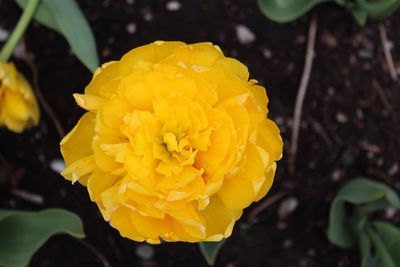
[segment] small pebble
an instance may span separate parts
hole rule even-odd
[[[285,239],[282,245],[283,248],[287,249],[291,247],[292,247],[293,243],[291,239]]]
[[[348,118],[347,115],[342,112],[338,112],[336,115],[336,120],[340,123],[344,123],[348,122]]]
[[[399,170],[399,164],[395,163],[389,168],[388,173],[390,176],[394,176]]]
[[[281,220],[284,219],[294,211],[298,206],[298,200],[294,197],[290,197],[282,201],[278,209],[278,216]]]
[[[332,49],[337,47],[337,42],[336,38],[330,33],[326,32],[322,34],[320,38],[320,41],[329,48]]]
[[[170,1],[166,3],[166,9],[170,11],[176,11],[180,9],[181,7],[181,6],[180,2],[173,0],[174,1]]]
[[[155,249],[151,246],[146,244],[141,244],[137,246],[135,250],[137,256],[144,260],[149,260],[153,258],[155,253],[154,250]]]
[[[9,31],[6,30],[2,28],[0,28],[0,42],[4,42],[6,39],[7,41],[7,39],[9,35]]]
[[[254,42],[256,40],[256,36],[255,35],[247,26],[239,24],[240,25],[236,25],[236,31],[237,37],[240,43],[244,45],[250,44]]]
[[[131,34],[134,34],[136,32],[137,28],[136,24],[133,22],[130,23],[126,25],[126,31]]]
[[[342,176],[343,175],[341,170],[339,169],[335,169],[332,173],[331,177],[334,182],[336,182],[340,180]]]
[[[262,50],[261,50],[264,57],[264,58],[269,59],[273,58],[272,57],[272,53],[270,49],[266,48],[262,48]]]
[[[358,55],[360,58],[367,59],[371,59],[373,57],[373,53],[372,50],[365,49],[362,49],[358,50]]]
[[[126,3],[129,5],[133,5],[135,2],[135,0],[126,0]]]
[[[393,219],[397,212],[397,209],[392,207],[389,207],[385,209],[385,217],[388,219]]]
[[[54,171],[58,173],[62,172],[65,168],[65,164],[63,160],[59,159],[55,159],[50,162],[50,168]]]

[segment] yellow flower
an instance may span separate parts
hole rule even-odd
[[[0,127],[3,126],[7,127],[8,129],[17,133],[21,133],[25,129],[33,125],[37,125],[39,122],[39,109],[31,87],[25,78],[19,73],[17,71],[15,67],[12,63],[6,63],[0,62]]]
[[[74,95],[78,105],[87,110],[73,130],[61,142],[61,150],[67,166],[62,175],[73,183],[78,181],[87,187],[91,200],[97,204],[104,218],[125,237],[138,241],[157,243],[161,240],[194,242],[205,241],[217,241],[230,236],[235,222],[239,219],[244,208],[264,197],[271,186],[276,168],[276,161],[282,157],[282,142],[277,125],[267,118],[267,97],[264,89],[254,80],[250,80],[247,68],[237,60],[224,56],[219,47],[208,43],[187,44],[180,42],[157,42],[134,49],[123,56],[121,60],[107,63],[97,70],[85,93]]]

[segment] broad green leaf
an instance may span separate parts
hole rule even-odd
[[[347,183],[338,193],[336,197],[352,204],[356,204],[356,205],[372,203],[380,199],[386,199],[392,207],[400,208],[400,200],[395,191],[394,191],[388,186],[383,183],[370,180],[362,177],[358,177]]]
[[[203,256],[207,262],[209,266],[213,266],[217,257],[219,251],[222,247],[225,241],[226,240],[223,240],[219,242],[203,242],[199,243],[199,247],[201,252]]]
[[[362,26],[366,23],[368,18],[368,14],[365,10],[359,9],[358,9],[351,12],[354,18],[358,24],[358,25]]]
[[[61,33],[67,40],[72,50],[83,64],[90,70],[94,72],[99,65],[99,61],[94,37],[89,25],[75,0],[42,0],[34,16],[37,21]],[[18,4],[24,8],[28,1],[26,0],[16,0]]]
[[[316,5],[319,3],[330,1],[328,0],[258,0],[258,4],[263,14],[270,19],[276,22],[284,23],[292,21],[298,18],[303,15]]]
[[[368,205],[375,208],[379,205],[379,207],[384,208],[390,206],[398,208],[400,207],[400,200],[396,193],[386,185],[382,183],[373,181],[363,178],[357,178],[344,185],[338,193],[332,203],[330,209],[328,236],[329,241],[338,246],[344,248],[349,248],[353,246],[357,237],[354,227],[357,227],[357,222],[351,223],[350,217],[355,218],[354,215],[350,216],[347,212],[346,207],[346,203],[357,205],[365,205],[365,210],[368,210]]]
[[[47,8],[45,4],[41,3],[40,2],[35,12],[34,19],[36,20],[40,23],[60,33],[61,33],[61,30],[60,30],[54,17],[50,10]],[[30,0],[15,0],[21,9],[25,8],[29,1]]]
[[[373,226],[376,230],[382,242],[385,246],[387,250],[394,262],[395,262],[397,266],[400,266],[400,229],[388,223],[379,221],[374,223],[373,222]]]
[[[330,208],[329,224],[327,237],[329,241],[334,244],[342,248],[350,248],[354,245],[355,237],[349,222],[345,207],[345,201],[336,197],[333,201]]]
[[[0,210],[0,266],[5,267],[24,267],[28,265],[30,260],[33,255],[52,235],[59,234],[68,234],[77,238],[84,238],[83,226],[79,217],[73,213],[62,209],[48,209],[40,212],[28,212],[20,211]]]
[[[377,254],[378,258],[378,266],[383,267],[398,267],[398,266],[395,262],[386,245],[382,240],[380,236],[373,230],[370,228],[366,230],[368,234],[372,244]]]
[[[363,232],[362,232],[359,238],[359,244],[360,248],[361,260],[362,260],[361,267],[375,267],[376,265],[376,259],[371,253],[372,249],[371,242],[367,233],[365,231]]]
[[[381,0],[373,1],[361,0],[357,0],[357,2],[363,10],[365,10],[371,18],[376,19],[381,19],[385,17],[389,16],[399,8],[400,8],[400,0]]]

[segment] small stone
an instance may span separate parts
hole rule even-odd
[[[287,224],[285,222],[279,221],[281,222],[278,222],[276,226],[277,228],[277,229],[281,230],[285,230],[287,228]]]
[[[262,50],[261,50],[264,57],[264,58],[269,59],[273,58],[272,57],[272,53],[270,49],[266,48],[262,48]]]
[[[285,239],[282,245],[283,248],[287,249],[291,247],[292,247],[293,243],[291,239]]]
[[[62,172],[65,168],[65,164],[63,160],[61,159],[55,159],[50,162],[50,168],[54,171],[58,173]]]
[[[278,209],[278,216],[281,220],[284,219],[294,211],[298,206],[298,200],[294,197],[290,197],[282,201]]]
[[[126,31],[131,34],[134,34],[136,32],[137,28],[136,24],[133,22],[129,23],[126,25]]]
[[[250,44],[254,42],[256,40],[256,36],[255,35],[247,26],[239,24],[240,25],[236,25],[236,31],[237,37],[240,43],[244,45]]]
[[[338,112],[336,115],[336,120],[340,123],[344,123],[348,122],[348,118],[347,115],[342,112]]]
[[[385,209],[385,217],[388,219],[393,219],[397,212],[397,209],[392,207],[389,207]]]
[[[133,5],[135,2],[135,0],[126,0],[126,3],[129,5]]]
[[[7,41],[7,39],[9,35],[9,31],[6,30],[2,28],[0,28],[0,42],[4,42],[6,39]]]
[[[153,258],[155,253],[154,250],[155,249],[151,246],[146,244],[141,244],[137,246],[135,250],[137,256],[144,260],[149,260]]]
[[[329,48],[332,49],[337,47],[337,41],[335,37],[330,33],[326,32],[325,32],[321,35],[320,40],[321,42]]]
[[[356,110],[356,114],[359,119],[362,120],[364,119],[364,115],[362,109],[358,108]]]
[[[316,253],[315,249],[311,248],[310,247],[307,251],[307,254],[312,257],[316,255]]]
[[[371,59],[373,57],[373,53],[372,50],[366,49],[362,49],[358,50],[358,55],[360,58],[367,59]]]
[[[279,116],[277,116],[274,121],[279,125],[281,125],[285,122],[284,121],[283,117]]]
[[[394,176],[399,170],[399,164],[395,163],[389,168],[388,173],[390,176]]]
[[[343,174],[341,170],[339,169],[335,169],[332,173],[331,177],[333,181],[337,182],[338,181],[340,180]]]
[[[180,2],[173,0],[166,3],[166,9],[170,11],[176,11],[180,9],[181,7],[181,6]]]

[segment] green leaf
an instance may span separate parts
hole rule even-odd
[[[398,196],[395,191],[385,184],[380,182],[373,181],[362,177],[359,177],[354,179],[345,185],[338,193],[336,197],[341,199],[352,204],[356,204],[356,205],[372,203],[381,199],[388,201],[388,205],[395,207],[400,209],[400,200]]]
[[[329,241],[334,244],[342,248],[350,248],[354,245],[355,237],[351,228],[345,208],[345,202],[342,200],[336,197],[331,205],[330,211],[328,232],[327,236]]]
[[[361,8],[365,10],[371,18],[376,19],[382,19],[388,16],[389,16],[397,10],[400,6],[400,0],[379,0],[375,1],[357,0],[357,1]]]
[[[373,226],[376,230],[380,238],[380,239],[385,246],[386,249],[395,263],[400,267],[400,229],[388,223],[379,221],[374,223],[373,222]]]
[[[284,23],[292,21],[298,18],[303,15],[316,5],[319,3],[328,1],[330,0],[258,0],[258,4],[263,14],[268,18],[276,22]]]
[[[368,211],[368,209],[385,208],[391,206],[398,208],[400,207],[400,200],[396,193],[386,185],[382,183],[373,181],[363,178],[356,178],[348,183],[340,190],[331,204],[329,221],[328,236],[329,241],[338,246],[344,248],[349,248],[353,246],[356,240],[355,223],[351,223],[350,217],[347,213],[345,204],[348,203],[356,205],[365,205],[365,210]],[[358,232],[361,231],[359,228]]]
[[[371,253],[372,249],[371,242],[368,235],[364,230],[360,235],[359,240],[360,252],[361,256],[362,264],[361,262],[361,267],[375,267],[376,265],[376,259],[372,257]]]
[[[24,267],[28,265],[30,260],[33,255],[52,235],[59,234],[68,234],[77,238],[84,238],[83,226],[79,217],[73,213],[62,209],[48,209],[40,212],[28,212],[20,211],[0,210],[0,266],[5,267]]]
[[[203,256],[207,262],[209,266],[213,266],[217,257],[219,251],[222,247],[225,241],[226,240],[223,240],[219,242],[203,242],[199,243],[199,247],[201,252]]]
[[[384,267],[398,267],[395,262],[390,253],[386,245],[378,234],[370,228],[369,229],[368,227],[367,232],[370,238],[371,242],[375,249],[378,256],[378,260],[380,264],[380,265],[377,266]]]
[[[34,16],[37,21],[48,27],[61,33],[67,40],[72,50],[83,64],[90,70],[94,72],[99,65],[99,61],[94,37],[89,25],[75,0],[42,0]],[[28,1],[29,0],[16,0],[19,5],[24,9]]]
[[[40,23],[51,29],[61,33],[61,30],[60,30],[54,17],[50,10],[47,8],[45,4],[41,3],[40,2],[35,12],[34,19],[36,20]],[[29,1],[30,0],[15,0],[21,9],[25,9],[26,6]]]
[[[368,17],[368,13],[364,10],[360,9],[357,9],[351,12],[354,18],[358,24],[358,25],[363,26],[367,21]]]

